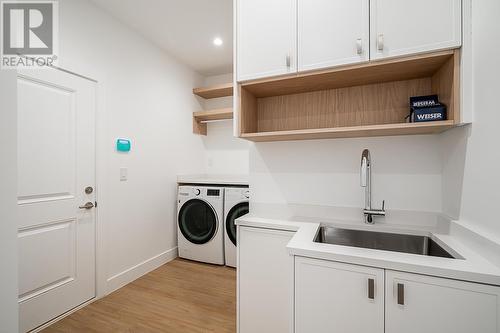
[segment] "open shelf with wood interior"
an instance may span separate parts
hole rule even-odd
[[[209,87],[198,88],[194,88],[193,91],[194,94],[203,98],[208,99],[223,97],[233,96],[233,86],[232,82],[227,84],[222,84]]]
[[[239,84],[239,133],[242,138],[254,141],[273,141],[399,135],[424,134],[439,133],[460,124],[459,97],[460,68],[459,49],[429,54],[357,64],[318,72],[300,73],[293,76],[260,80]],[[423,123],[406,123],[405,118],[409,112],[409,97],[430,94],[437,94],[441,102],[447,106],[447,120]]]

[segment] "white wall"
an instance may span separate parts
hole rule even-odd
[[[445,207],[445,212],[482,232],[500,240],[500,224],[498,214],[498,205],[500,201],[500,176],[499,172],[500,156],[498,145],[500,141],[500,132],[497,127],[500,122],[499,102],[498,93],[500,89],[499,81],[500,71],[498,64],[500,57],[500,42],[498,35],[500,28],[498,17],[500,10],[500,2],[496,0],[473,1],[473,95],[474,121],[470,128],[460,128],[447,133],[445,139],[445,148],[448,160],[456,163],[448,163],[443,173],[447,184],[444,196],[451,197]]]
[[[250,151],[250,181],[252,192],[252,204],[300,204],[345,207],[364,207],[364,188],[360,187],[360,162],[363,149],[370,148],[373,165],[372,172],[373,205],[376,209],[381,206],[382,200],[386,199],[386,208],[390,210],[403,210],[441,212],[441,157],[438,137],[431,135],[426,136],[410,136],[286,142],[262,143],[252,144]]]
[[[17,223],[16,219],[17,199],[17,156],[16,152],[17,132],[17,80],[15,71],[0,70],[0,99],[1,103],[0,116],[0,183],[2,184],[0,194],[0,265],[1,269],[0,280],[0,333],[10,333],[18,331],[18,311],[17,292],[18,288],[17,271]]]
[[[206,153],[206,158],[207,172],[211,174],[248,174],[249,170],[249,142],[233,136],[233,125],[232,121],[224,121],[222,122],[208,123],[208,136],[202,137]],[[232,108],[233,97],[224,97],[222,98],[202,100],[205,110],[223,108]],[[233,82],[233,78],[232,74],[226,74],[222,75],[205,77],[204,85],[207,86]]]
[[[202,139],[192,133],[192,112],[200,109],[203,105],[192,95],[192,88],[203,84],[203,78],[187,67],[173,59],[132,30],[86,0],[65,0],[60,2],[60,44],[61,62],[87,68],[105,82],[105,91],[99,97],[105,108],[99,116],[99,159],[98,176],[100,180],[99,197],[99,222],[105,227],[101,244],[105,246],[106,277],[109,281],[108,290],[113,289],[133,279],[149,268],[161,263],[175,253],[176,242],[176,175],[183,173],[205,173],[204,145]],[[133,150],[128,154],[120,154],[114,151],[114,143],[117,137],[131,138]],[[119,182],[119,167],[128,167],[128,182]],[[141,265],[149,260],[149,264]]]

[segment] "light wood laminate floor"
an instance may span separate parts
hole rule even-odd
[[[176,259],[107,296],[83,308],[42,331],[46,333],[84,333],[100,332],[111,333],[148,333],[153,332],[192,333],[203,332],[232,333],[236,332],[236,271],[230,268],[192,262],[180,259]]]

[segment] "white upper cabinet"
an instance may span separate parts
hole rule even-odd
[[[298,71],[305,71],[365,61],[369,61],[369,0],[298,0]]]
[[[380,269],[306,258],[296,257],[295,264],[295,333],[330,333],[334,332],[351,333],[367,332],[374,333],[384,333],[384,270]]]
[[[415,333],[428,332],[451,333],[496,333],[500,332],[500,288],[491,286],[399,272],[386,271],[386,333]]]
[[[296,50],[296,17],[297,13],[296,0],[236,0],[237,26],[237,79],[241,81],[285,74],[297,71]]]
[[[461,45],[461,0],[370,0],[371,46],[371,59],[399,56],[457,47]]]
[[[234,0],[236,8],[236,58],[237,81],[244,81],[367,61],[390,57],[395,57],[460,47],[462,43],[462,0]]]

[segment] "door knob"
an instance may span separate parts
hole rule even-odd
[[[88,210],[94,208],[94,204],[91,202],[87,202],[85,205],[81,206],[78,207],[81,209],[86,209]]]

